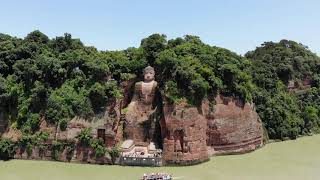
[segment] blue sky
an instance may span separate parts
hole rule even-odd
[[[1,8],[0,13],[0,32],[23,38],[30,32],[37,29],[46,34],[51,38],[62,35],[66,32],[71,33],[75,38],[79,38],[87,45],[92,45],[101,50],[115,50],[139,46],[141,39],[153,33],[165,33],[169,39],[188,34],[197,35],[206,43],[227,48],[241,54],[253,49],[265,41],[278,41],[282,39],[291,39],[307,45],[311,50],[320,54],[320,0],[314,0],[199,0],[85,0],[19,0],[2,0],[0,4]]]

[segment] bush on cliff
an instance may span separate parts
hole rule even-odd
[[[305,125],[303,131],[308,134],[311,133],[320,133],[320,88],[319,88],[314,87],[310,89],[301,94],[298,94],[299,104],[300,108],[302,112],[302,116],[305,122]]]
[[[0,139],[0,160],[7,160],[11,158],[13,158],[13,157],[15,153],[16,146],[15,146],[14,142],[8,139]]]
[[[80,133],[78,134],[76,138],[77,138],[79,143],[80,143],[81,146],[85,147],[89,147],[93,138],[92,134],[91,136],[91,130],[92,132],[91,128],[84,128],[86,129],[82,129]]]
[[[115,146],[113,147],[107,151],[111,158],[112,164],[114,164],[116,160],[116,157],[117,159],[120,155],[120,151],[118,146]]]
[[[105,155],[107,151],[105,147],[105,146],[104,142],[100,139],[92,139],[90,143],[90,147],[94,150],[94,154],[96,158],[102,157],[105,156]]]

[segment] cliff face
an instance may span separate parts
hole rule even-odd
[[[207,160],[209,155],[244,153],[255,150],[263,144],[263,128],[262,123],[252,104],[246,103],[244,104],[233,98],[218,95],[211,104],[216,104],[210,109],[210,100],[205,100],[200,108],[199,108],[185,104],[173,105],[164,105],[164,117],[161,123],[161,128],[163,139],[163,155],[166,163],[175,164],[193,164]]]
[[[163,153],[164,161],[169,164],[185,164],[183,165],[198,163],[207,160],[208,156],[206,142],[206,136],[207,122],[204,116],[200,114],[196,107],[191,107],[185,104],[173,105],[169,105],[165,104],[163,109],[164,113],[164,118],[161,123],[161,130],[163,138]]]
[[[87,128],[91,128],[91,134],[94,138],[98,138],[102,139],[107,147],[111,147],[115,145],[119,140],[116,136],[118,132],[118,128],[120,119],[120,102],[115,98],[108,101],[105,111],[97,115],[90,120],[84,119],[79,117],[75,117],[68,122],[68,125],[65,131],[61,131],[58,127],[56,134],[56,138],[60,140],[71,140],[75,139],[77,135],[81,132],[82,129]]]
[[[244,153],[255,149],[262,145],[263,139],[263,130],[262,123],[259,117],[252,104],[247,103],[243,104],[235,99],[227,97],[219,96],[215,97],[215,102],[214,111],[212,112],[209,111],[209,101],[203,103],[203,108],[206,115],[208,128],[207,129],[207,141],[208,149],[210,149],[209,154],[223,154]]]
[[[233,98],[218,95],[215,99],[209,100],[204,100],[200,107],[191,106],[186,103],[174,104],[169,104],[163,101],[162,110],[163,113],[159,122],[160,126],[162,139],[160,147],[163,149],[163,159],[166,164],[173,164],[190,165],[208,160],[210,155],[225,154],[244,153],[254,150],[262,145],[263,139],[263,128],[262,123],[252,104],[244,103]],[[50,133],[51,140],[55,138],[62,140],[74,139],[77,134],[85,127],[91,127],[93,136],[99,138],[104,138],[106,147],[112,147],[124,137],[121,130],[124,119],[121,116],[121,111],[129,102],[130,91],[129,90],[134,83],[130,82],[121,86],[125,95],[123,99],[117,99],[109,100],[105,113],[98,118],[97,117],[90,121],[74,119],[70,121],[66,131],[56,131],[54,127],[52,131],[48,131],[44,128],[40,129]],[[2,129],[6,124],[0,113],[0,135]],[[134,135],[143,133],[139,127],[132,127],[135,131]],[[126,127],[124,132],[131,129]]]
[[[4,133],[6,129],[7,125],[7,119],[4,114],[1,110],[0,108],[0,135]]]

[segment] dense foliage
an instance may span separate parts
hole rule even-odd
[[[104,143],[102,139],[95,139],[91,134],[92,129],[90,128],[84,128],[86,129],[82,129],[80,133],[77,136],[77,140],[78,138],[79,144],[83,147],[89,147],[93,149],[94,151],[95,157],[100,157],[104,156],[107,151],[105,147]]]
[[[0,159],[3,160],[7,160],[13,157],[15,152],[15,147],[14,142],[8,139],[0,139]]]
[[[155,64],[158,69],[160,82],[164,84],[164,90],[169,97],[173,100],[184,98],[186,98],[190,104],[199,104],[203,98],[217,93],[218,92],[227,95],[236,96],[246,101],[251,101],[254,88],[250,75],[244,72],[245,68],[250,65],[250,61],[228,50],[222,48],[214,47],[204,44],[198,37],[188,35],[183,38],[179,38],[168,41],[166,45],[166,49],[156,54]]]
[[[313,53],[305,46],[292,41],[283,40],[278,43],[271,42],[267,42],[253,51],[247,53],[246,57],[252,61],[252,65],[247,72],[252,74],[254,84],[257,86],[256,92],[253,99],[259,113],[268,131],[270,138],[277,139],[283,139],[287,137],[294,138],[300,135],[319,132],[319,125],[320,121],[319,116],[319,88],[320,59],[317,55]],[[308,90],[309,86],[314,88]]]
[[[40,118],[44,117],[48,122],[58,125],[63,129],[67,121],[74,116],[79,116],[87,118],[92,117],[94,113],[99,113],[109,98],[117,97],[121,95],[116,82],[106,80],[106,76],[113,76],[120,79],[119,75],[123,70],[127,73],[131,73],[141,69],[144,65],[135,62],[139,52],[135,49],[130,49],[127,53],[123,52],[100,52],[92,47],[86,47],[78,40],[72,38],[70,34],[50,40],[47,36],[38,31],[34,31],[25,38],[21,39],[2,34],[0,34],[0,103],[5,112],[8,113],[11,123],[16,123],[18,128],[27,133],[33,133],[38,130],[40,122]]]
[[[320,93],[319,88],[320,84],[320,60],[318,56],[308,50],[305,46],[291,41],[283,40],[278,43],[267,42],[253,51],[249,52],[243,57],[223,48],[208,45],[204,43],[196,36],[187,35],[182,38],[167,40],[166,35],[154,34],[142,40],[140,47],[117,51],[99,51],[93,47],[84,46],[80,39],[75,39],[69,34],[51,39],[39,31],[34,31],[22,39],[0,33],[0,108],[8,115],[10,123],[26,134],[33,134],[37,132],[42,118],[65,131],[68,121],[75,116],[78,116],[89,119],[104,111],[109,99],[122,97],[122,92],[119,87],[120,83],[135,77],[141,78],[143,68],[149,65],[155,66],[157,79],[162,93],[169,102],[186,101],[191,104],[198,105],[202,99],[213,97],[218,93],[238,98],[246,102],[254,102],[270,137],[275,139],[294,138],[302,134],[319,132],[320,122]],[[86,146],[92,145],[98,149],[98,155],[105,153],[98,142],[86,141]],[[293,89],[305,89],[298,92],[294,90],[289,92],[287,86],[294,83]],[[304,87],[306,83],[314,88],[308,90]]]

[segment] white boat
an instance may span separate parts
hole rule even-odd
[[[162,173],[152,173],[150,174],[144,174],[142,180],[172,180],[172,176],[170,174]]]

